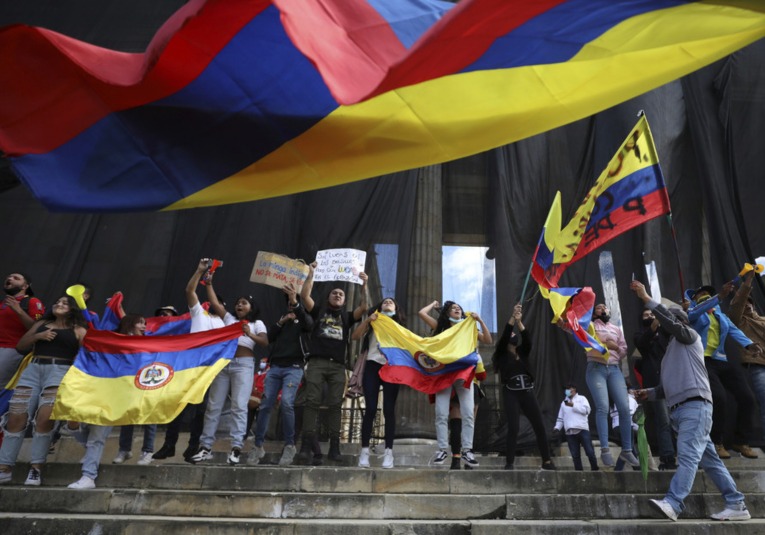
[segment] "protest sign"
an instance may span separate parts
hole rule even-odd
[[[259,251],[250,276],[250,282],[266,284],[280,289],[286,284],[291,282],[299,293],[307,277],[309,270],[307,265],[301,260],[295,260],[280,254]]]
[[[351,249],[332,249],[327,250],[318,251],[316,258],[317,265],[314,272],[314,281],[341,281],[352,282],[358,284],[363,284],[358,275],[365,269],[366,251]]]

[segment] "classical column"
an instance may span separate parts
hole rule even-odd
[[[418,177],[415,220],[413,232],[411,259],[409,270],[407,323],[410,329],[417,334],[424,335],[429,334],[429,328],[417,316],[418,310],[435,299],[442,300],[442,178],[441,165],[421,168]],[[409,438],[435,438],[434,410],[426,395],[403,386],[398,397],[396,409],[397,419],[397,436]]]

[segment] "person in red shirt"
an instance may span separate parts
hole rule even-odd
[[[0,389],[4,388],[16,371],[23,357],[16,350],[17,343],[32,325],[44,315],[45,309],[41,301],[35,297],[31,287],[31,282],[28,276],[19,272],[9,273],[4,282],[5,296],[0,307]]]

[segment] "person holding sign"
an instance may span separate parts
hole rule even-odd
[[[277,322],[268,329],[268,338],[271,343],[271,351],[269,357],[270,368],[264,383],[264,394],[258,412],[258,417],[255,426],[255,448],[252,454],[253,464],[257,464],[266,455],[263,446],[272,410],[281,391],[281,406],[282,424],[285,446],[278,465],[291,465],[296,453],[295,440],[295,421],[294,406],[299,384],[303,377],[304,358],[301,350],[300,339],[302,334],[311,332],[314,320],[307,314],[302,306],[294,284],[290,283],[283,286],[287,304],[287,311]]]
[[[382,468],[394,468],[394,460],[392,450],[395,433],[395,406],[400,384],[390,383],[382,379],[379,373],[381,369],[387,362],[385,355],[380,351],[374,331],[370,329],[371,323],[375,321],[380,313],[388,316],[399,324],[404,325],[404,315],[393,298],[387,297],[379,304],[371,309],[367,319],[360,324],[353,332],[352,339],[357,340],[363,338],[361,353],[358,358],[366,359],[363,375],[362,383],[365,402],[365,409],[361,429],[361,440],[362,446],[358,464],[359,467],[369,467],[369,447],[374,421],[377,411],[379,392],[381,384],[383,389],[383,415],[385,423],[385,450],[382,464]]]
[[[322,387],[325,382],[328,387],[328,422],[330,441],[328,459],[335,461],[340,461],[340,450],[339,446],[341,410],[346,380],[346,356],[352,325],[359,320],[367,307],[365,291],[367,276],[364,272],[359,273],[359,277],[362,281],[361,293],[362,297],[361,303],[351,312],[345,311],[346,299],[344,290],[337,287],[331,290],[325,303],[318,307],[311,295],[313,280],[317,262],[313,262],[309,267],[308,277],[301,291],[301,297],[306,311],[310,314],[314,321],[307,366],[305,373],[306,397],[303,424],[303,440],[301,448],[301,455],[310,454],[313,438],[318,433],[317,422],[318,413],[322,398]]]
[[[459,469],[461,459],[469,469],[479,465],[472,450],[473,442],[476,400],[473,395],[479,395],[472,382],[467,388],[460,378],[451,386],[435,393],[436,431],[439,450],[435,454],[432,464],[442,465],[448,457],[447,450],[449,446],[448,436],[451,430],[452,463],[450,468]],[[461,306],[453,301],[447,301],[440,310],[438,319],[434,319],[429,313],[440,305],[438,301],[434,301],[418,312],[419,317],[431,328],[434,336],[462,321],[466,317]],[[472,317],[479,323],[478,340],[486,344],[492,344],[492,338],[488,328],[477,313],[471,313]],[[476,370],[476,380],[483,380],[487,376],[480,358]],[[454,404],[455,394],[459,405]]]

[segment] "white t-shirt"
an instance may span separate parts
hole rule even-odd
[[[265,325],[261,320],[257,320],[254,322],[248,322],[250,332],[254,335],[267,332]],[[246,335],[242,335],[238,340],[237,345],[253,350],[254,350],[255,341]],[[224,317],[224,324],[227,326],[240,321],[233,315],[231,313],[227,312]]]
[[[190,307],[191,322],[190,333],[207,331],[213,329],[225,327],[223,320],[216,315],[212,315],[203,309],[198,301],[193,307]]]
[[[374,332],[371,332],[369,339],[369,346],[367,355],[367,359],[378,363],[382,365],[387,364],[387,360],[384,354],[380,351],[376,337]]]

